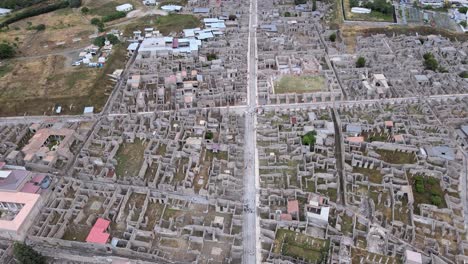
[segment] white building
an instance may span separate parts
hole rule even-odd
[[[4,16],[10,14],[12,10],[10,9],[0,8],[0,16]]]
[[[116,7],[116,10],[120,12],[128,12],[133,10],[133,5],[132,5],[128,3],[124,4],[123,4]]]

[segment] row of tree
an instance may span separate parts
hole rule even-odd
[[[0,28],[4,27],[8,25],[26,18],[32,17],[43,14],[47,13],[60,9],[69,7],[74,8],[79,7],[81,4],[81,0],[62,0],[55,3],[48,5],[35,8],[32,8],[19,12],[8,18],[2,23],[0,24]]]

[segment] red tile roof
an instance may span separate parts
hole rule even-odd
[[[292,201],[288,201],[287,209],[288,213],[289,214],[290,214],[294,213],[299,212],[299,205],[297,200],[290,200]]]
[[[98,219],[92,228],[85,241],[91,243],[106,244],[109,238],[110,234],[105,232],[109,225],[110,225],[110,221],[100,218],[98,218]]]
[[[280,220],[285,221],[291,221],[293,220],[291,215],[289,214],[284,214],[284,213],[280,215]]]

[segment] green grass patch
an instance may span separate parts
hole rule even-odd
[[[376,152],[380,155],[382,160],[389,163],[396,164],[413,164],[417,161],[416,157],[414,153],[410,153],[395,151],[377,149]]]
[[[136,176],[138,173],[144,160],[144,151],[147,145],[138,139],[131,143],[125,143],[121,144],[117,152],[116,157],[118,163],[117,164],[115,172],[119,178],[132,176]]]
[[[137,19],[133,20],[122,29],[125,35],[129,35],[138,30],[142,30],[147,27],[154,27],[158,30],[164,35],[167,35],[172,32],[180,33],[183,29],[201,27],[202,25],[201,21],[196,17],[192,15],[180,14],[170,14],[167,16],[147,16]]]
[[[193,15],[177,14],[171,14],[167,16],[161,16],[156,19],[155,25],[160,32],[164,35],[169,35],[172,31],[177,33],[182,32],[183,29],[200,27],[201,23],[199,19]]]
[[[276,94],[291,93],[308,93],[322,91],[325,86],[325,82],[324,77],[320,76],[297,76],[288,75],[280,77],[282,78],[274,84]]]
[[[281,254],[295,258],[304,259],[308,262],[315,263],[321,263],[322,261],[326,261],[328,255],[329,245],[329,241],[311,237],[304,234],[285,229],[279,229],[276,234],[274,252],[278,254]]]
[[[435,178],[422,175],[415,175],[409,174],[408,178],[413,190],[415,212],[419,215],[419,204],[430,204],[435,205],[439,208],[446,208],[447,206],[446,202],[444,198],[445,193],[442,189],[440,184],[440,180]]]
[[[362,14],[352,13],[351,11],[350,0],[342,0],[344,5],[344,8],[345,16],[347,20],[363,21],[386,22],[394,22],[392,13],[388,14],[386,14],[373,10],[368,14]]]

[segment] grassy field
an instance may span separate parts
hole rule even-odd
[[[79,13],[69,8],[65,8],[49,13],[25,19],[12,24],[6,29],[0,30],[0,42],[8,42],[16,46],[17,56],[34,56],[48,54],[62,50],[85,46],[88,40],[88,36],[94,33],[95,29],[88,21],[83,19]],[[47,27],[42,31],[37,31],[33,28],[39,24],[43,24]],[[80,37],[83,41],[74,42],[72,41]],[[56,45],[60,42],[64,42],[64,45]]]
[[[276,234],[275,244],[274,248],[274,252],[300,259],[304,258],[307,261],[313,263],[318,263],[326,259],[326,255],[328,254],[328,248],[329,242],[324,240],[315,238],[305,235],[301,233],[297,233],[293,231],[285,229],[279,229]]]
[[[376,152],[380,155],[382,160],[389,163],[396,164],[412,164],[416,162],[417,161],[415,155],[416,154],[410,153],[391,151],[387,150],[377,149]]]
[[[0,68],[0,81],[5,84],[0,89],[0,116],[54,114],[54,106],[62,105],[62,114],[81,114],[85,106],[94,106],[97,113],[101,110],[114,86],[113,82],[109,81],[107,74],[111,73],[116,69],[125,67],[126,50],[124,45],[116,45],[113,53],[104,67],[100,69],[81,67],[71,67],[65,57],[57,55],[16,61],[11,61]]]
[[[352,13],[351,10],[350,4],[350,0],[342,0],[344,5],[345,15],[345,16],[347,20],[363,21],[386,22],[394,22],[393,19],[393,15],[391,14],[384,14],[380,12],[374,11],[372,10],[370,14],[360,14]]]
[[[419,209],[418,204],[432,204],[432,196],[437,196],[441,198],[441,204],[437,207],[442,208],[446,208],[447,206],[446,202],[444,198],[445,193],[442,189],[440,185],[440,180],[433,178],[426,177],[422,176],[423,180],[424,191],[419,193],[416,189],[416,175],[408,174],[408,180],[412,187],[414,199],[414,204],[415,212],[419,214]]]
[[[135,176],[137,175],[139,171],[144,160],[144,151],[147,145],[140,140],[135,140],[134,143],[123,143],[119,148],[116,155],[117,163],[116,169],[116,173],[119,178]]]
[[[275,84],[275,94],[292,93],[308,93],[322,91],[325,87],[325,79],[321,76],[297,76],[287,75],[281,77]]]
[[[180,14],[171,14],[167,16],[148,16],[137,19],[133,21],[127,25],[122,29],[125,35],[132,34],[133,31],[138,30],[142,30],[146,27],[154,27],[158,30],[164,35],[168,35],[172,32],[178,33],[182,32],[183,29],[200,27],[202,24],[199,18],[192,15]]]

